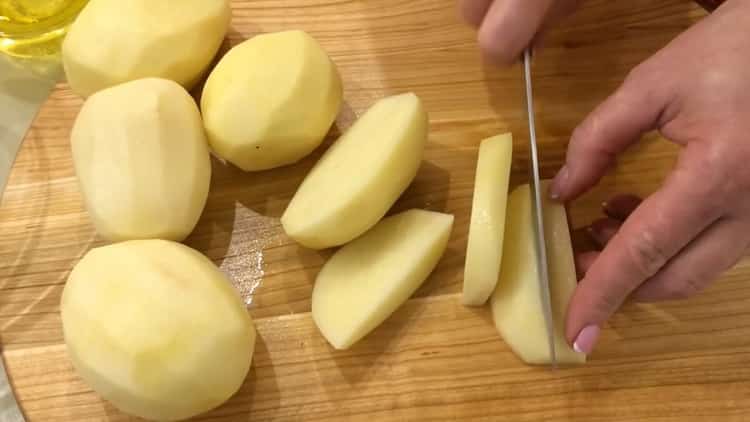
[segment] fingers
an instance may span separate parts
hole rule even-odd
[[[604,248],[615,235],[619,229],[621,224],[621,221],[610,218],[604,218],[596,221],[590,226],[589,226],[587,231],[592,240],[596,243],[599,248]]]
[[[684,177],[682,172],[676,172],[669,178],[663,188],[648,198],[635,210],[609,242],[579,284],[571,301],[568,313],[566,334],[571,343],[577,338],[584,328],[601,325],[639,285],[656,274],[667,262],[707,227],[719,218],[721,212],[713,198],[707,197],[705,190],[688,177]],[[683,207],[682,203],[690,203],[691,207]]]
[[[492,2],[480,27],[478,37],[480,46],[490,60],[499,64],[508,65],[515,63],[521,56],[523,51],[530,46],[541,28],[548,14],[556,0],[537,0],[533,1],[517,0],[500,0]]]
[[[639,206],[642,201],[640,197],[628,194],[616,196],[605,202],[602,206],[604,213],[609,217],[616,220],[623,221]]]
[[[591,266],[595,261],[599,254],[598,252],[586,252],[579,254],[575,257],[575,261],[577,276],[579,280],[583,278]]]
[[[602,204],[602,208],[607,217],[598,220],[593,223],[586,229],[589,236],[596,244],[600,248],[604,248],[615,235],[624,221],[631,215],[643,200],[635,195],[626,194],[616,196]]]
[[[485,16],[493,0],[459,0],[459,9],[466,22],[476,28],[480,27]]]
[[[702,290],[725,271],[732,267],[740,260],[749,244],[748,235],[750,224],[736,219],[723,219],[718,221],[704,232],[653,277],[642,285],[633,293],[632,298],[639,301],[648,302],[679,299],[690,297]]]
[[[661,88],[661,82],[651,74],[641,70],[635,70],[626,80],[617,91],[600,105],[574,130],[569,145],[565,164],[552,183],[550,194],[552,198],[567,201],[573,199],[597,183],[614,161],[616,156],[638,140],[643,133],[655,128],[662,112],[669,103],[668,91]]]

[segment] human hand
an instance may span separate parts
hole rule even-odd
[[[594,232],[606,245],[600,254],[584,256],[581,263],[585,273],[572,298],[568,311],[566,337],[579,351],[589,354],[595,345],[600,327],[629,296],[642,302],[685,298],[698,292],[739,260],[750,243],[750,34],[750,1],[728,0],[721,8],[678,37],[666,47],[632,71],[617,91],[590,114],[576,129],[571,138],[565,164],[555,179],[549,194],[562,201],[572,200],[597,183],[619,153],[638,140],[643,133],[656,129],[666,138],[684,147],[676,166],[658,191],[642,201],[618,198],[609,204],[621,217],[594,224]]]
[[[500,64],[508,65],[518,61],[525,49],[531,45],[538,43],[541,36],[548,27],[573,11],[579,0],[536,0],[532,1],[518,0],[459,0],[459,7],[466,21],[479,30],[478,37],[479,43],[483,51],[490,61]]]

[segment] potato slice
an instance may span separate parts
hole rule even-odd
[[[141,240],[124,242],[94,249],[87,253],[71,272],[62,294],[61,311],[63,330],[68,353],[78,373],[96,392],[124,412],[151,420],[182,420],[207,411],[223,403],[239,389],[250,368],[256,335],[253,323],[241,299],[228,280],[208,258],[182,244],[159,240]]]
[[[504,250],[498,285],[491,299],[493,317],[497,328],[505,341],[524,362],[531,364],[548,364],[550,359],[546,329],[541,300],[533,232],[531,192],[529,185],[524,185],[515,189],[510,195],[508,207]],[[546,245],[549,269],[551,302],[553,314],[556,354],[557,362],[561,364],[579,364],[585,362],[586,356],[573,350],[565,339],[565,321],[568,304],[577,284],[573,252],[565,208],[562,204],[550,201],[543,194],[543,203]],[[548,181],[542,184],[543,191],[547,191]]]
[[[342,245],[358,237],[376,224],[386,213],[413,180],[420,166],[427,138],[428,118],[420,100],[416,95],[410,93],[385,98],[373,105],[338,141],[333,144],[307,176],[292,199],[281,220],[287,234],[301,244],[309,248],[320,249]]]
[[[231,14],[229,0],[91,0],[71,26],[62,46],[63,61],[66,75],[72,90],[82,96],[88,96],[102,89],[137,79],[149,77],[159,77],[173,80],[189,89],[199,80],[220,47],[230,24]]]
[[[476,174],[472,210],[464,275],[463,294],[462,298],[463,304],[471,306],[481,306],[487,301],[497,284],[502,256],[509,182],[512,159],[513,142],[511,133],[505,133],[485,140],[480,144]]]
[[[217,154],[245,171],[265,170],[293,163],[308,155],[321,144],[335,119],[342,103],[342,82],[335,65],[322,48],[311,36],[302,31],[286,31],[256,36],[232,48],[221,60],[210,74],[202,94],[201,107],[211,146]]]
[[[99,234],[110,241],[156,238],[181,241],[192,231],[198,220],[206,203],[211,175],[210,155],[198,108],[190,95],[178,84],[170,80],[150,78],[130,82],[100,91],[86,101],[76,120],[72,131],[71,142],[74,164],[86,206]]]
[[[383,322],[416,291],[434,269],[446,249],[454,218],[450,215],[420,210],[410,210],[384,219],[364,235],[343,247],[326,263],[317,277],[312,296],[312,313],[314,321],[326,339],[337,349],[347,349]]]

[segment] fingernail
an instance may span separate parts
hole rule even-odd
[[[581,330],[574,342],[573,347],[576,352],[582,353],[588,355],[592,352],[600,334],[600,327],[595,325],[590,325]]]
[[[551,185],[550,192],[550,198],[554,200],[560,199],[562,191],[566,182],[569,177],[569,170],[567,166],[563,166],[558,173],[554,179]]]

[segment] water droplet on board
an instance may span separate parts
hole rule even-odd
[[[238,203],[236,206],[234,228],[226,256],[220,267],[230,278],[247,306],[252,306],[254,297],[262,284],[265,273],[264,249],[278,229],[278,220],[261,215],[249,209]]]

